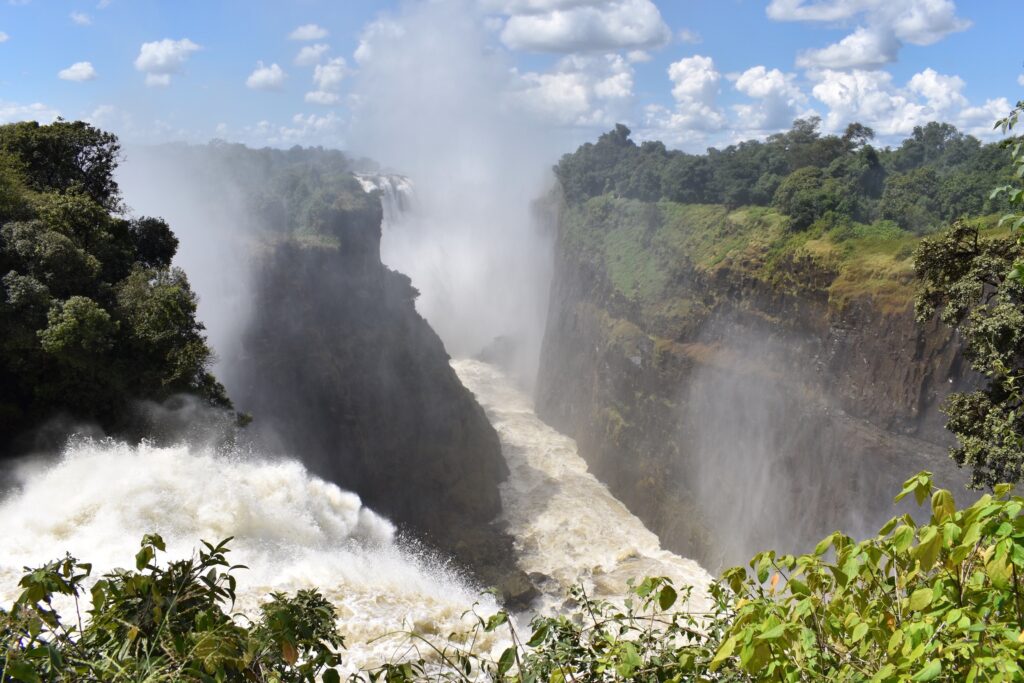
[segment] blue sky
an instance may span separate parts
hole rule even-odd
[[[421,13],[435,5],[471,18],[441,40],[467,40],[504,66],[496,72],[494,94],[542,124],[567,132],[565,140],[589,139],[619,120],[633,127],[636,137],[664,139],[669,146],[698,150],[785,129],[795,116],[819,115],[826,129],[835,130],[856,119],[875,128],[883,142],[899,140],[918,124],[941,118],[979,135],[1024,91],[1024,55],[1017,32],[1024,19],[1024,2],[1013,0],[623,0],[421,0],[413,12],[392,0],[87,0],[0,0],[0,120],[82,118],[116,131],[128,141],[207,140],[217,137],[259,145],[320,144],[345,148],[351,142],[349,124],[360,99],[359,76],[385,50],[400,50],[423,25]]]

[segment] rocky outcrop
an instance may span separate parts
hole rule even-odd
[[[833,529],[866,533],[896,512],[890,501],[904,479],[921,469],[931,469],[945,484],[960,487],[965,479],[945,454],[948,441],[937,406],[951,388],[971,382],[951,333],[938,325],[917,326],[909,297],[882,302],[869,294],[838,299],[829,292],[839,274],[826,263],[794,255],[775,265],[772,281],[757,275],[740,258],[710,267],[684,259],[674,260],[661,286],[631,295],[615,286],[610,259],[599,248],[606,225],[586,224],[584,212],[568,209],[561,222],[547,328],[538,377],[537,408],[541,417],[574,438],[595,474],[672,549],[703,561],[709,568],[743,561],[760,548],[803,549]],[[627,255],[631,267],[640,272],[666,235],[640,238],[641,248]]]
[[[287,238],[265,248],[255,267],[255,302],[253,318],[244,336],[235,399],[241,408],[252,413],[262,434],[271,434],[287,452],[299,453],[315,472],[360,495],[368,506],[390,518],[411,535],[442,549],[470,568],[488,585],[499,585],[510,599],[529,597],[529,583],[515,567],[511,538],[493,524],[500,513],[499,483],[508,475],[497,436],[480,407],[455,376],[442,342],[413,306],[417,293],[406,276],[385,268],[379,257],[381,208],[378,196],[357,191],[338,198],[326,219],[327,229],[313,239]]]

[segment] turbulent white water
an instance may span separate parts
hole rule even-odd
[[[374,640],[399,628],[444,637],[469,625],[463,613],[477,601],[484,615],[498,607],[443,564],[396,542],[393,525],[364,507],[357,496],[311,475],[297,461],[263,459],[244,453],[221,454],[209,449],[182,446],[168,448],[79,439],[70,442],[59,460],[25,462],[14,475],[19,485],[0,505],[0,599],[9,605],[22,569],[59,557],[66,551],[95,565],[95,574],[131,564],[143,533],[160,532],[168,543],[167,559],[190,555],[200,539],[215,542],[233,535],[231,559],[251,568],[239,572],[239,609],[251,613],[269,592],[318,586],[339,609],[339,622],[349,650],[343,655],[348,668],[369,666],[395,656],[397,638]],[[531,402],[500,370],[484,363],[466,360],[453,363],[462,381],[475,393],[498,432],[512,474],[501,489],[505,520],[513,535],[520,565],[527,572],[546,576],[544,606],[555,609],[574,582],[582,581],[592,596],[620,596],[629,578],[653,575],[674,577],[678,584],[697,587],[691,608],[701,610],[709,576],[695,563],[662,550],[656,538],[588,472],[573,443],[534,416]],[[496,649],[503,644],[496,639],[479,641],[479,649]]]
[[[591,595],[608,598],[623,595],[628,579],[649,576],[669,576],[680,586],[694,586],[690,608],[702,612],[707,603],[705,590],[712,577],[696,563],[662,549],[656,535],[651,532],[589,472],[573,441],[537,418],[531,400],[495,366],[475,360],[458,360],[452,363],[463,384],[475,394],[498,433],[511,474],[501,488],[503,516],[515,541],[519,564],[527,573],[538,573],[550,578],[553,585],[545,588],[549,600],[560,598],[574,584],[581,581]]]
[[[229,559],[251,567],[238,572],[240,610],[251,613],[268,592],[317,587],[338,607],[340,627],[349,647],[343,658],[350,669],[382,662],[395,654],[396,639],[373,640],[399,628],[444,635],[467,627],[461,614],[479,600],[485,613],[497,606],[443,566],[397,545],[392,524],[362,506],[358,496],[310,475],[301,464],[291,460],[269,461],[185,447],[161,448],[82,440],[71,443],[57,463],[36,462],[22,467],[17,475],[22,487],[0,504],[0,527],[5,535],[0,547],[0,597],[5,605],[15,597],[17,580],[24,566],[35,566],[69,552],[80,559],[93,562],[95,574],[131,565],[143,533],[160,532],[168,543],[167,559],[189,556],[200,539],[215,542],[234,535]]]

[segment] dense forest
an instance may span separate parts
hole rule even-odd
[[[769,136],[765,141],[751,140],[698,155],[667,149],[662,142],[648,141],[638,145],[630,139],[630,130],[622,125],[564,156],[554,169],[568,201],[576,203],[605,194],[645,201],[667,200],[685,204],[720,204],[730,208],[753,205],[774,207],[789,217],[791,230],[803,230],[821,218],[829,223],[891,221],[916,234],[929,234],[961,216],[994,213],[1006,204],[988,198],[991,189],[1009,178],[1012,172],[1006,152],[996,144],[984,144],[947,123],[932,122],[915,128],[912,135],[895,148],[878,149],[871,145],[875,132],[859,123],[851,123],[841,136],[820,133],[820,118],[796,119],[790,131]]]
[[[109,432],[132,432],[141,429],[130,406],[138,400],[162,401],[181,392],[196,395],[212,406],[230,408],[225,391],[208,370],[213,358],[201,323],[196,320],[196,298],[183,271],[170,266],[179,242],[166,222],[154,217],[127,218],[114,174],[121,149],[116,137],[84,123],[60,121],[47,125],[29,122],[0,126],[0,326],[5,331],[0,339],[0,455],[33,446],[30,440],[14,443],[57,415],[77,423],[90,422]]]

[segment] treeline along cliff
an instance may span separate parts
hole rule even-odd
[[[743,558],[763,547],[800,548],[833,528],[868,529],[891,512],[888,492],[911,471],[929,468],[950,484],[966,479],[945,454],[950,441],[937,406],[948,392],[974,383],[955,335],[935,321],[919,326],[914,316],[914,252],[921,235],[937,230],[954,218],[1000,210],[986,191],[1011,173],[1005,151],[962,134],[948,124],[928,124],[894,150],[871,147],[871,131],[854,123],[843,136],[821,135],[813,121],[797,121],[789,132],[700,155],[666,151],[660,143],[634,144],[622,125],[563,158],[555,170],[560,183],[555,273],[538,382],[537,409],[544,418],[578,440],[581,452],[601,479],[673,549],[699,557],[713,567]]]

